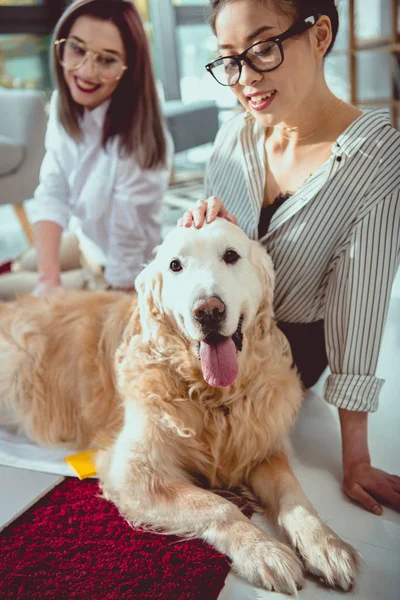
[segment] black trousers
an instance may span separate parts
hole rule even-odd
[[[290,344],[294,362],[299,370],[303,384],[307,389],[313,386],[319,379],[328,364],[325,345],[324,326],[324,321],[321,320],[316,322],[303,324],[299,323],[278,322],[277,325],[287,338]]]

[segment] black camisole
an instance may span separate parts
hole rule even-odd
[[[293,195],[289,193],[282,193],[277,196],[272,204],[261,208],[261,210],[258,227],[258,235],[259,239],[263,237],[268,231],[271,219],[273,215],[276,211],[286,200]]]

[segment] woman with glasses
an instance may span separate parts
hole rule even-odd
[[[162,197],[168,185],[172,154],[172,146],[162,120],[145,32],[139,15],[133,3],[128,0],[78,0],[66,9],[55,28],[52,59],[57,88],[52,97],[46,140],[46,154],[41,168],[40,183],[35,193],[33,212],[35,251],[28,251],[14,265],[12,274],[3,276],[0,281],[0,297],[7,298],[34,290],[35,295],[49,294],[59,287],[101,289],[110,287],[129,291],[133,289],[135,278],[160,238]],[[62,231],[68,228],[69,232],[62,236]]]
[[[218,83],[231,88],[245,110],[224,125],[218,134],[206,174],[206,186],[209,198],[200,202],[179,221],[181,225],[198,227],[220,216],[237,223],[250,237],[260,240],[273,259],[276,272],[275,313],[279,326],[290,342],[294,359],[306,388],[313,386],[328,365],[331,371],[324,388],[325,399],[339,409],[342,437],[345,493],[375,514],[380,515],[384,503],[400,511],[400,478],[372,467],[368,446],[367,432],[368,414],[377,410],[379,393],[384,381],[375,375],[390,295],[400,256],[400,133],[390,125],[389,115],[381,109],[365,112],[342,101],[328,88],[324,74],[324,59],[332,49],[338,29],[338,14],[334,0],[211,0],[211,23],[218,40],[220,56],[205,67]]]

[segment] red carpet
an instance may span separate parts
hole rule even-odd
[[[114,505],[99,497],[98,481],[67,478],[0,533],[0,600],[17,600],[217,600],[229,570],[228,560],[201,540],[182,541],[173,536],[158,535],[132,529],[118,513]]]
[[[12,270],[11,269],[12,262],[10,261],[2,264],[0,264],[0,275],[3,274],[8,273]]]

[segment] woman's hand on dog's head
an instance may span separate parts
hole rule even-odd
[[[177,225],[181,227],[191,227],[192,223],[196,228],[201,228],[205,222],[209,223],[213,221],[218,217],[224,218],[237,226],[238,222],[235,216],[231,215],[220,199],[214,196],[212,196],[207,199],[197,201],[192,210],[186,211],[182,217],[178,220]]]

